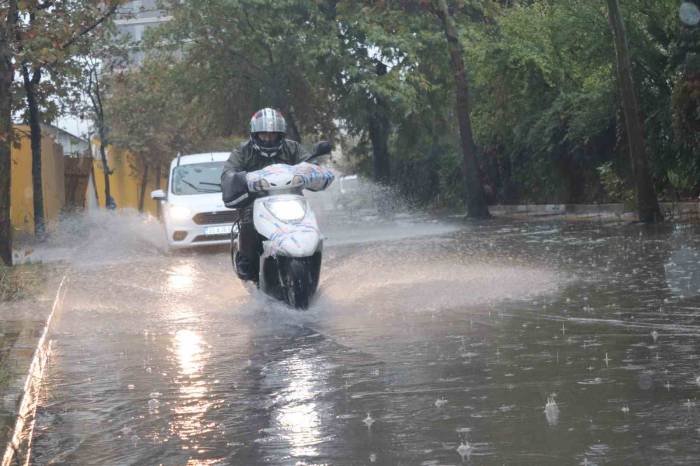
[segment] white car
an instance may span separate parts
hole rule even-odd
[[[236,211],[226,208],[222,200],[220,180],[224,164],[230,154],[229,152],[213,152],[179,156],[172,161],[169,174],[168,191],[156,190],[151,193],[152,198],[161,202],[162,213],[168,244],[172,248],[179,248],[229,243],[232,229],[235,223],[237,215]]]

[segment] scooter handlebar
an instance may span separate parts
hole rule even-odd
[[[304,188],[316,191],[325,189],[334,180],[334,175],[330,170],[311,163],[303,162],[296,165],[274,164],[257,171],[246,173],[246,179],[249,191],[256,192],[280,190],[284,190],[296,188]]]

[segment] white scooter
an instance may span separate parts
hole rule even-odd
[[[262,237],[263,251],[260,258],[259,278],[258,287],[265,293],[298,309],[306,309],[318,286],[322,259],[323,239],[313,211],[302,193],[303,189],[318,191],[327,188],[334,179],[333,173],[328,169],[306,162],[295,165],[275,164],[246,174],[248,190],[257,194],[253,206],[253,217],[255,229]],[[231,249],[232,264],[236,267],[234,258],[238,247],[238,235],[233,231]],[[330,145],[318,145],[313,157],[330,153]]]

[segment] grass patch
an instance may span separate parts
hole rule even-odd
[[[45,281],[46,275],[46,267],[41,264],[24,264],[11,267],[0,265],[0,302],[4,302],[30,298],[37,295]]]
[[[8,384],[10,382],[11,376],[12,375],[9,370],[5,365],[1,365],[3,366],[0,366],[0,388],[5,388]]]

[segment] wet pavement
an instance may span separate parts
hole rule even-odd
[[[226,250],[166,254],[153,238],[154,225],[142,226],[142,241],[123,241],[117,228],[93,253],[91,243],[75,252],[63,306],[54,323],[52,349],[32,443],[32,464],[99,465],[366,465],[427,465],[700,464],[700,361],[698,350],[700,331],[700,229],[697,225],[649,226],[558,221],[462,223],[456,219],[440,221],[407,217],[387,223],[364,219],[352,224],[329,224],[319,296],[308,311],[294,311],[242,286],[232,275]]]

